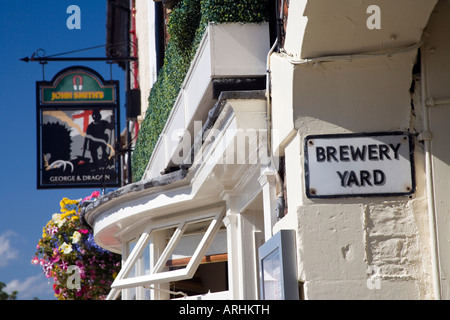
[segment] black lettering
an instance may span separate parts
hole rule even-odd
[[[327,155],[327,161],[330,162],[332,157],[334,160],[334,161],[338,162],[338,160],[336,156],[337,151],[336,148],[329,146],[326,147]]]
[[[339,172],[338,170],[337,173],[341,180],[341,186],[344,187],[345,187],[345,183],[346,177],[348,173],[348,171],[346,171],[343,173]]]
[[[356,173],[354,171],[350,171],[349,177],[347,181],[347,186],[350,187],[354,184],[357,186],[360,186]]]
[[[340,157],[340,161],[350,161],[349,154],[349,146],[343,145],[345,146],[340,146],[339,149]]]
[[[366,183],[368,186],[372,186],[372,183],[370,182],[371,176],[370,172],[365,170],[361,170],[360,173],[360,180],[361,186],[365,186]]]
[[[383,171],[379,170],[375,170],[373,171],[374,179],[374,184],[377,185],[384,185],[385,183],[385,175]]]
[[[372,145],[368,145],[368,156],[369,160],[379,160],[379,158],[377,156],[377,145],[371,144]]]
[[[388,158],[386,159],[391,160],[390,156],[389,155],[389,147],[387,145],[381,144],[379,146],[379,154],[380,160],[384,160],[384,158]]]
[[[361,170],[359,173],[359,178],[355,171],[346,171],[342,172],[336,171],[340,179],[341,185],[343,187],[350,187],[355,186],[359,187],[370,186],[375,186],[384,185],[386,181],[386,176],[382,170],[374,170],[372,175],[368,170]]]
[[[358,157],[361,161],[365,161],[366,148],[365,144],[364,147],[363,145],[361,150],[359,147],[355,148],[354,146],[350,146],[350,150],[353,162],[358,160]]]
[[[316,156],[317,162],[321,162],[325,161],[326,157],[325,149],[322,147],[316,147]]]
[[[399,159],[399,155],[398,152],[401,145],[400,143],[395,146],[391,144],[389,144],[389,145],[394,152],[394,157],[397,161]]]

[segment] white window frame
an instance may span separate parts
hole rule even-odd
[[[215,207],[201,213],[192,215],[187,215],[158,224],[153,224],[145,229],[124,263],[120,271],[111,286],[111,290],[106,300],[112,300],[116,299],[121,290],[124,289],[183,280],[192,278],[200,264],[202,259],[220,228],[225,214],[225,207]],[[193,254],[187,266],[182,269],[161,272],[181,238],[188,225],[195,222],[207,221],[211,220],[209,226]],[[157,231],[169,227],[176,227],[175,231],[164,250],[153,267],[150,274],[128,278],[129,274],[147,246],[153,231]]]

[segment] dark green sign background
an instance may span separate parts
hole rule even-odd
[[[41,91],[41,104],[70,103],[78,104],[83,103],[114,103],[116,98],[114,87],[113,85],[102,85],[98,79],[87,72],[74,70],[74,71],[66,73],[57,79],[54,84],[47,86],[42,84]]]

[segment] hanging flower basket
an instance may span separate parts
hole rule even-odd
[[[43,234],[37,245],[37,251],[31,263],[41,266],[46,277],[53,280],[53,289],[58,300],[88,300],[105,299],[110,290],[111,283],[120,270],[121,256],[107,251],[96,245],[92,232],[81,224],[79,213],[80,205],[85,201],[95,201],[99,194],[97,191],[82,200],[71,200],[67,198],[63,198],[60,203],[61,208],[60,213],[55,213],[43,229]]]

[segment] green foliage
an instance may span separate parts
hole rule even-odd
[[[268,20],[268,10],[267,1],[255,0],[235,1],[237,0],[202,0],[202,23],[209,22],[223,23],[238,22],[256,23]]]
[[[268,9],[267,0],[183,0],[176,6],[171,14],[168,25],[168,30],[170,38],[165,54],[164,65],[159,74],[156,82],[151,90],[149,98],[149,105],[136,144],[132,159],[132,167],[135,181],[141,179],[148,163],[150,157],[161,133],[176,99],[191,62],[199,45],[206,27],[209,22],[223,23],[240,22],[256,23],[268,21]]]
[[[18,292],[17,291],[13,291],[11,294],[7,294],[9,293],[3,291],[3,288],[7,287],[5,286],[7,285],[2,282],[0,282],[0,300],[16,300]]]
[[[172,13],[170,17],[170,21],[168,25],[168,32],[170,35],[170,40],[177,48],[180,55],[184,55],[189,54],[191,46],[195,36],[195,33],[199,24],[201,15],[200,8],[200,0],[183,0]]]

